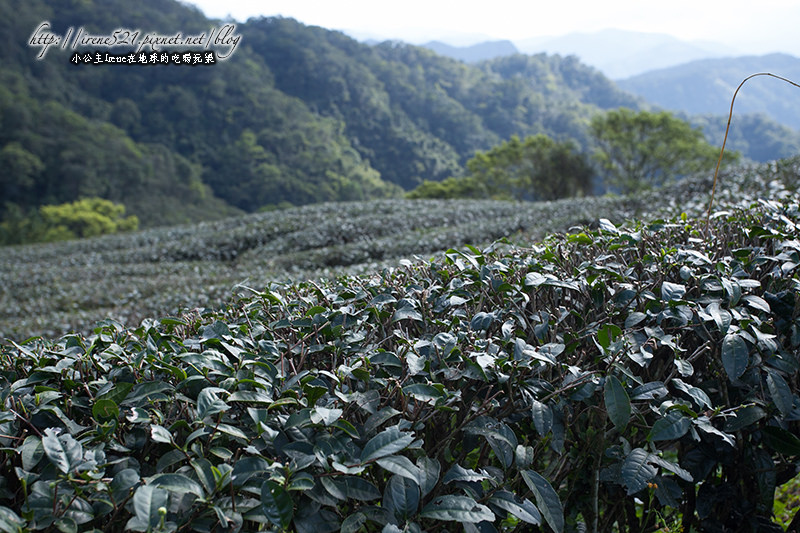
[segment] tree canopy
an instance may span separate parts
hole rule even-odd
[[[125,216],[126,206],[100,198],[94,197],[57,205],[44,205],[26,215],[18,206],[11,204],[6,219],[0,223],[0,243],[13,244],[28,242],[46,242],[82,238],[135,230],[139,228],[139,219],[135,215]]]
[[[449,178],[441,182],[425,182],[408,195],[413,198],[450,198],[461,197],[529,200],[538,201],[585,195],[592,192],[594,172],[585,155],[571,142],[558,142],[545,135],[539,134],[521,139],[515,136],[486,152],[479,152],[467,162],[468,175],[461,178]]]
[[[719,149],[705,141],[701,130],[693,128],[689,123],[665,111],[660,112],[634,111],[625,107],[593,117],[589,128],[597,144],[596,158],[605,172],[605,184],[621,192],[631,192],[661,186],[675,179],[695,172],[713,169],[719,155]],[[726,153],[725,161],[729,162],[736,159],[739,155]]]

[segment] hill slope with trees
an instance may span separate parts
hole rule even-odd
[[[309,533],[340,531],[523,531],[569,533],[581,531],[797,531],[800,514],[788,510],[796,504],[800,458],[799,338],[800,161],[795,159],[722,176],[716,212],[709,221],[693,216],[705,206],[709,179],[704,176],[646,196],[590,199],[623,208],[621,201],[640,203],[651,222],[616,223],[606,219],[518,247],[505,240],[485,247],[450,248],[429,261],[407,261],[364,275],[269,286],[251,285],[225,305],[143,320],[137,328],[106,319],[89,334],[69,334],[56,339],[0,340],[0,440],[7,454],[0,466],[0,530],[13,531],[195,532],[276,530]],[[94,273],[103,256],[115,262],[164,250],[154,229],[126,240],[106,238],[13,250],[63,260],[68,247]],[[183,228],[184,237],[211,238],[182,252],[231,255],[231,243],[257,247],[247,227]],[[327,204],[327,212],[307,228],[310,245],[340,220],[341,204]],[[551,208],[534,219],[545,224],[580,201],[521,203],[526,210]],[[396,213],[391,225],[367,216],[378,235],[421,220]],[[429,218],[466,215],[468,210],[416,203]],[[496,220],[484,201],[466,227]],[[682,216],[652,221],[655,211],[681,213],[675,201],[690,202]],[[28,284],[31,270],[0,255]],[[225,221],[276,227],[252,215]],[[359,239],[357,224],[328,236]],[[295,208],[281,219],[309,222],[313,219]],[[493,207],[519,212],[518,205],[503,201]],[[457,239],[438,233],[445,247]],[[380,202],[350,204],[368,209]],[[367,251],[378,239],[363,239]]]
[[[762,56],[749,56],[699,60],[676,66],[643,73],[617,82],[620,87],[666,109],[694,114],[721,114],[727,111],[734,91],[744,78],[758,72],[770,72],[795,80],[800,79],[800,58],[785,54],[776,53]],[[762,113],[781,124],[800,131],[800,111],[796,105],[798,94],[796,89],[775,79],[762,78],[750,81],[742,89],[736,99],[736,109],[739,114]]]
[[[78,1],[2,0],[0,4],[3,71],[0,88],[0,166],[13,171],[3,173],[4,216],[11,205],[24,211],[46,204],[61,204],[92,195],[124,204],[144,227],[220,216],[269,206],[336,200],[356,200],[393,196],[427,179],[436,180],[459,174],[475,150],[486,150],[511,136],[544,133],[558,139],[584,139],[582,124],[598,110],[597,103],[582,100],[589,93],[614,94],[607,106],[637,106],[636,100],[616,89],[607,79],[570,57],[522,56],[472,67],[408,44],[386,43],[371,47],[338,33],[280,18],[253,19],[235,28],[242,42],[229,59],[209,68],[78,66],[69,63],[68,52],[51,49],[43,60],[35,60],[38,51],[27,43],[39,23],[50,20],[52,33],[64,35],[70,27],[105,36],[118,27],[163,33],[201,33],[216,24],[194,8],[171,0],[149,0],[133,6],[119,0],[96,4]],[[599,91],[578,87],[590,79]]]
[[[43,60],[36,60],[39,50],[29,45],[32,33],[42,21],[50,21],[53,34],[65,35],[69,27],[104,36],[118,28],[139,29],[143,32],[198,34],[225,23],[209,20],[197,9],[173,0],[146,0],[133,5],[122,0],[95,3],[78,0],[0,0],[0,183],[3,198],[0,219],[33,217],[42,204],[65,204],[96,196],[122,205],[146,227],[217,218],[279,206],[394,197],[423,183],[463,175],[467,160],[516,136],[545,135],[557,142],[573,142],[579,150],[589,151],[588,125],[595,114],[621,107],[639,109],[647,105],[574,57],[514,55],[470,65],[398,41],[366,46],[340,33],[282,18],[254,18],[234,28],[241,41],[229,59],[204,67],[73,65],[68,52],[52,48]]]

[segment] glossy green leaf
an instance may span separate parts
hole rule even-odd
[[[273,398],[265,392],[261,391],[235,391],[227,397],[227,402],[241,402],[255,404],[259,404],[274,405]]]
[[[564,529],[564,511],[559,497],[549,482],[539,474],[532,470],[523,470],[521,473],[523,479],[534,495],[538,509],[549,526],[557,533],[563,533]]]
[[[614,341],[615,342],[622,334],[622,330],[619,326],[612,324],[606,324],[599,328],[597,335],[597,343],[604,349],[608,349]]]
[[[119,407],[112,399],[97,399],[92,408],[92,414],[94,419],[101,423],[110,420],[119,418]]]
[[[416,514],[421,500],[421,496],[418,484],[414,481],[398,475],[393,475],[385,487],[382,505],[390,510],[399,520],[404,521]]]
[[[541,524],[542,516],[539,511],[533,503],[526,499],[520,501],[512,492],[501,490],[494,493],[488,502],[510,513],[517,518],[529,524],[536,525]]]
[[[464,428],[465,433],[480,435],[484,436],[487,440],[496,456],[501,462],[504,468],[509,468],[513,464],[515,450],[518,443],[516,436],[509,426],[490,417],[478,417]]]
[[[614,375],[608,375],[605,381],[604,390],[604,399],[608,416],[618,431],[623,431],[627,425],[631,414],[631,407],[630,400],[624,388],[619,380]]]
[[[437,459],[425,457],[421,457],[417,459],[417,465],[420,470],[420,475],[418,483],[423,497],[427,496],[436,486],[438,484],[441,472],[441,465]]]
[[[728,333],[724,338],[722,343],[721,354],[723,366],[730,380],[735,381],[744,374],[749,362],[749,353],[746,342],[742,337],[734,333]]]
[[[392,322],[398,322],[404,320],[411,320],[413,321],[422,322],[423,320],[421,313],[411,306],[405,306],[396,310],[392,318]]]
[[[293,490],[302,491],[309,490],[313,489],[314,485],[314,477],[310,473],[306,472],[299,472],[291,477],[289,485],[286,490]]]
[[[269,521],[276,526],[283,529],[288,529],[292,521],[294,514],[294,510],[292,498],[286,490],[279,484],[270,480],[266,480],[261,487],[261,508]]]
[[[212,494],[216,491],[217,485],[215,473],[214,474],[215,468],[206,458],[195,458],[197,459],[192,459],[190,463],[198,479],[202,485],[204,490],[208,494]]]
[[[789,386],[780,374],[776,370],[766,367],[766,380],[767,386],[773,401],[783,417],[787,417],[793,409],[794,401],[794,396]]]
[[[42,439],[42,444],[45,453],[49,460],[63,473],[68,473],[76,469],[83,461],[83,449],[80,443],[69,434],[59,435],[55,429],[47,428]]]
[[[756,295],[747,295],[742,298],[751,308],[768,313],[772,312],[768,302],[762,298]]]
[[[551,430],[553,422],[553,415],[550,407],[547,405],[536,400],[531,401],[531,415],[536,429],[540,436],[544,437]]]
[[[171,433],[167,429],[162,426],[155,424],[151,424],[150,431],[152,440],[156,442],[167,443],[172,443],[173,438]]]
[[[661,296],[663,300],[668,301],[675,300],[679,300],[683,298],[686,293],[686,288],[683,284],[678,284],[665,281],[662,283],[661,292]]]
[[[11,509],[4,506],[0,506],[0,532],[5,533],[17,533],[22,531],[26,524],[26,521],[24,520]]]
[[[415,383],[403,387],[403,393],[422,402],[435,402],[444,397],[442,391],[432,385],[420,383]]]
[[[519,443],[514,451],[514,458],[517,468],[521,470],[530,466],[533,462],[536,456],[536,449],[532,446],[524,446]]]
[[[485,521],[492,521],[496,518],[487,506],[478,503],[473,499],[467,496],[448,495],[438,497],[434,499],[421,510],[420,516],[425,518],[441,520],[474,523]]]
[[[634,311],[627,316],[624,325],[625,330],[630,329],[636,326],[645,320],[647,316],[646,314],[638,311]]]
[[[360,435],[358,431],[354,425],[346,420],[339,419],[334,422],[331,426],[341,430],[346,433],[351,437],[355,439],[359,439]]]
[[[758,406],[752,405],[741,407],[734,411],[733,415],[726,418],[724,426],[725,431],[732,432],[738,431],[754,424],[759,420],[766,416],[766,412]]]
[[[347,498],[362,501],[372,501],[381,497],[381,493],[373,483],[361,477],[355,476],[342,476],[346,489],[346,494]]]
[[[125,501],[129,495],[131,490],[140,482],[140,477],[138,472],[130,467],[125,469],[121,470],[115,474],[110,484],[111,494],[116,501]]]
[[[707,309],[708,312],[712,317],[720,333],[724,335],[728,333],[732,320],[732,316],[730,312],[725,309],[721,308],[718,302],[712,302]]]
[[[198,497],[204,497],[204,492],[202,486],[196,481],[182,474],[174,473],[165,473],[156,475],[149,479],[149,485],[162,488],[179,495],[192,494]]]
[[[361,512],[357,512],[347,517],[342,523],[340,529],[340,533],[356,533],[367,523],[367,518],[365,514]]]
[[[202,419],[228,410],[231,407],[217,396],[221,392],[226,393],[226,391],[217,387],[207,387],[200,392],[198,396],[197,403],[198,418]]]
[[[402,477],[404,477],[418,483],[420,473],[420,469],[410,461],[407,457],[400,455],[394,455],[392,456],[383,457],[377,460],[377,464],[386,470]]]
[[[41,439],[33,434],[25,438],[22,444],[17,450],[21,454],[22,468],[27,471],[32,471],[43,457],[45,454]]]
[[[221,423],[217,423],[212,426],[219,432],[226,434],[236,439],[239,439],[243,441],[247,441],[248,437],[246,433],[238,427],[230,424]]]
[[[662,397],[667,395],[668,391],[663,382],[659,381],[654,381],[652,382],[646,383],[635,388],[631,392],[631,400],[636,401],[640,401],[649,400]]]
[[[491,326],[494,321],[495,316],[491,313],[483,312],[478,312],[472,319],[470,323],[471,329],[477,331],[488,330]]]
[[[666,460],[654,454],[649,454],[648,461],[676,474],[679,477],[685,481],[689,482],[693,482],[693,478],[689,472],[675,463]]]
[[[387,456],[392,455],[404,449],[414,441],[414,437],[411,433],[401,432],[395,425],[381,432],[367,442],[361,452],[361,463],[365,463]]]
[[[128,522],[130,528],[131,522],[136,519],[140,525],[144,525],[147,529],[157,527],[161,521],[162,517],[166,515],[168,500],[168,491],[151,485],[142,485],[136,489],[133,498],[133,505],[135,513],[134,519]]]
[[[343,410],[341,409],[332,409],[321,407],[315,407],[310,414],[311,422],[317,424],[322,424],[325,426],[329,426],[333,424],[341,417]]]
[[[800,439],[793,433],[776,426],[765,426],[763,430],[766,441],[769,446],[776,451],[783,454],[793,456],[800,456]]]
[[[458,464],[454,464],[443,477],[442,482],[446,484],[456,481],[466,481],[470,482],[475,481],[481,481],[491,478],[488,474],[481,472],[477,472],[471,469],[466,469]]]
[[[659,419],[654,423],[647,440],[653,441],[674,440],[679,438],[686,434],[691,426],[691,420],[687,417],[677,410],[672,410],[665,416]]]
[[[159,381],[151,381],[147,382],[141,382],[135,385],[121,403],[122,405],[139,406],[145,405],[149,402],[160,401],[168,401],[169,399],[166,393],[172,392],[173,388],[170,384]]]
[[[689,385],[682,380],[677,378],[670,382],[679,390],[690,396],[699,409],[711,409],[712,407],[711,401],[708,395],[702,389]]]
[[[650,454],[645,450],[640,448],[636,448],[626,457],[623,463],[621,471],[622,480],[627,488],[627,494],[632,495],[647,487],[649,482],[651,482],[658,472],[656,468],[650,464]]]

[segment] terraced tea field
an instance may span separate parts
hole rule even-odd
[[[649,218],[679,214],[700,215],[707,205],[711,182],[710,176],[699,176],[667,189],[631,197],[603,196],[537,203],[482,201],[391,200],[366,203],[325,204],[261,213],[210,223],[155,229],[87,240],[3,248],[0,257],[0,336],[20,340],[34,335],[54,336],[70,331],[91,331],[98,321],[111,318],[133,326],[145,317],[171,315],[190,308],[222,306],[240,286],[259,288],[272,284],[305,279],[332,278],[342,274],[372,272],[397,265],[400,260],[426,259],[445,250],[467,244],[481,246],[502,238],[523,244],[603,218],[618,222],[635,217]],[[800,158],[769,165],[744,167],[721,177],[715,209],[751,201],[760,196],[781,197],[796,189],[800,172]]]

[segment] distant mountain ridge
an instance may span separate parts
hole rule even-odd
[[[742,56],[742,50],[711,41],[687,41],[665,34],[631,31],[611,28],[589,33],[578,32],[555,36],[542,36],[513,40],[495,40],[483,35],[460,35],[440,36],[433,40],[411,40],[410,42],[432,50],[441,55],[470,63],[520,53],[532,55],[543,53],[565,56],[576,55],[584,64],[598,69],[611,79],[623,79],[651,70],[665,68],[701,59]],[[374,35],[367,36],[353,32],[353,37],[367,44],[375,45],[386,40]]]
[[[563,55],[576,55],[585,63],[599,69],[607,76],[613,79],[625,78],[654,69],[664,68],[704,58],[740,55],[738,50],[717,43],[702,41],[685,41],[666,34],[648,33],[614,29],[608,29],[590,33],[575,33],[554,37],[541,37],[516,41],[517,48],[526,53],[555,53]]]
[[[467,63],[474,63],[495,58],[513,55],[520,53],[517,48],[510,40],[499,40],[497,41],[487,41],[468,46],[456,46],[440,41],[431,41],[421,45],[435,52],[440,55],[463,61]]]
[[[800,83],[800,58],[785,54],[777,54],[700,60],[664,69],[648,72],[616,82],[619,87],[665,109],[693,114],[727,114],[736,87],[747,77],[758,72],[770,72]],[[734,110],[736,114],[761,113],[784,125],[800,131],[800,89],[775,79],[763,78],[748,81],[737,96]]]

